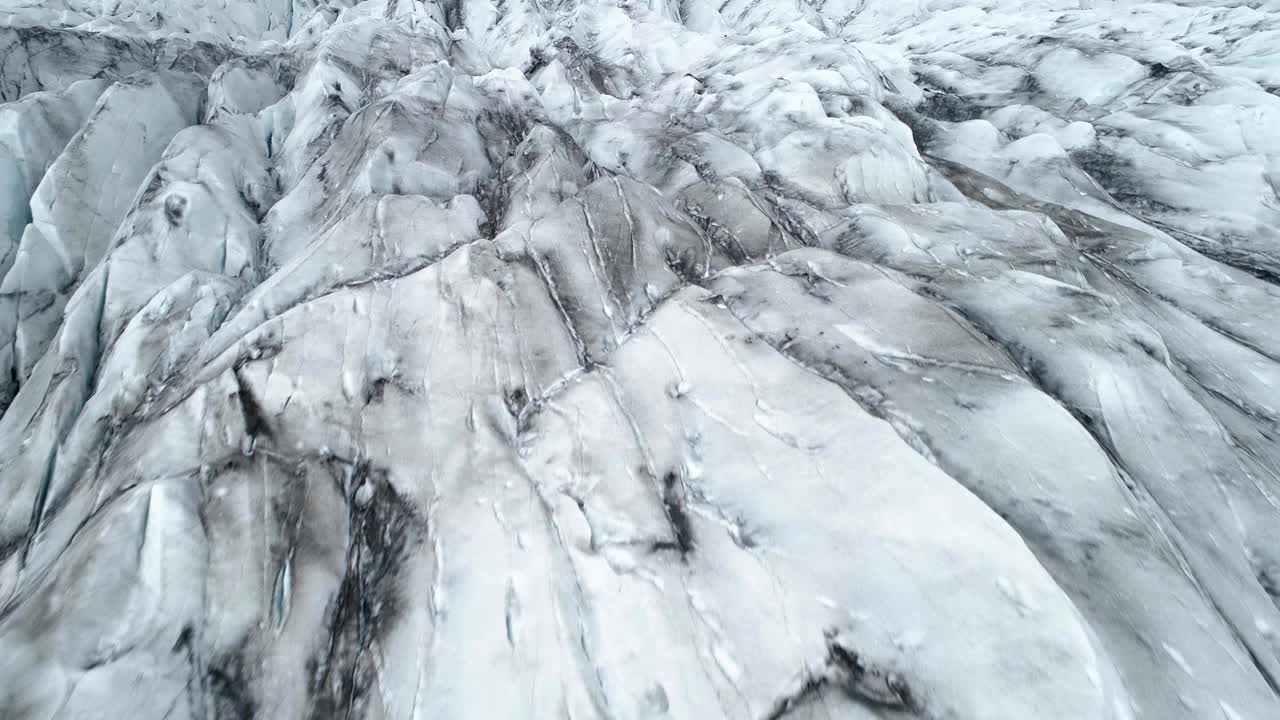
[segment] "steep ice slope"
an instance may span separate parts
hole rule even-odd
[[[65,1],[0,7],[0,554],[0,718],[806,718],[1264,720],[1280,715],[1280,238],[1280,4],[1234,3],[689,0],[678,3],[286,0],[164,4]]]

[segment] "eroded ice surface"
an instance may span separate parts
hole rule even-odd
[[[858,720],[1269,720],[1280,713],[1280,3],[1101,0],[730,0],[726,2],[287,0],[164,3],[8,0],[0,11],[0,718],[848,718]]]

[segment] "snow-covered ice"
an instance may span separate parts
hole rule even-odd
[[[1280,717],[1280,173],[1280,3],[1275,0],[726,0],[230,0],[214,3],[0,1],[0,718],[584,718],[942,720],[1269,720]]]

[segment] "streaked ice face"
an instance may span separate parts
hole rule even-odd
[[[0,718],[851,718],[857,720],[1267,720],[1280,714],[1280,3],[1044,0],[617,2],[602,0],[229,0],[220,4],[56,1],[0,9]]]

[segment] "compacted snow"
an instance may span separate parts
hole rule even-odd
[[[1277,0],[714,0],[220,0],[0,0],[0,719],[591,718],[942,720],[1275,720],[1280,714],[1280,4]]]

